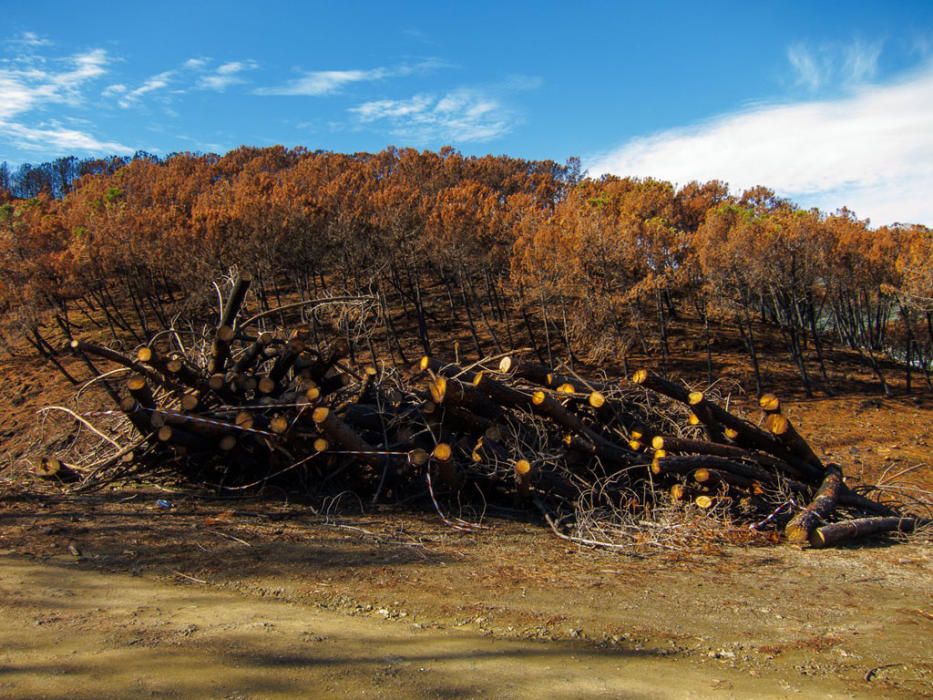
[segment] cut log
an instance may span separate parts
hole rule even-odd
[[[902,533],[909,533],[914,531],[917,525],[917,521],[909,517],[869,517],[833,523],[816,528],[810,535],[809,540],[810,546],[816,548],[826,548],[871,536],[895,532]]]
[[[784,531],[788,542],[796,544],[806,544],[812,532],[829,518],[836,506],[841,491],[843,487],[842,473],[838,465],[831,464],[826,467],[826,475],[812,501],[787,524]]]
[[[72,482],[80,480],[80,473],[76,468],[56,458],[48,457],[42,459],[33,467],[33,473],[38,477],[44,479],[54,479],[65,482]]]
[[[463,383],[456,379],[446,377],[439,375],[429,384],[429,390],[433,401],[437,404],[462,407],[480,416],[493,420],[499,420],[503,414],[502,408],[482,392],[472,385]]]
[[[260,334],[254,342],[250,344],[238,358],[233,367],[233,371],[237,373],[242,373],[251,370],[263,357],[263,352],[273,340],[272,334],[264,332]]]
[[[454,363],[445,363],[435,358],[425,355],[420,360],[418,366],[419,371],[423,373],[429,371],[436,375],[451,378],[458,378],[465,382],[472,382],[477,373],[466,370]]]
[[[381,467],[385,459],[384,455],[374,454],[375,448],[368,444],[364,439],[327,407],[319,406],[312,412],[312,419],[328,441],[337,445],[344,449],[358,453],[355,457],[360,461],[375,467]]]
[[[230,352],[230,344],[235,336],[235,332],[232,326],[228,325],[222,325],[217,329],[212,346],[208,368],[208,374],[211,375],[224,372]]]
[[[822,477],[823,471],[795,456],[780,442],[773,435],[760,429],[748,422],[731,414],[712,402],[707,401],[700,392],[694,392],[690,397],[691,406],[696,414],[697,405],[707,406],[713,418],[718,424],[736,431],[735,441],[739,446],[762,451],[777,457],[794,466],[807,476],[808,480],[819,481]]]
[[[687,403],[688,399],[688,390],[682,386],[670,381],[647,369],[639,369],[631,376],[631,382],[682,403]]]
[[[235,320],[240,311],[245,298],[252,281],[252,274],[243,271],[239,276],[228,299],[221,316],[219,327],[228,326],[233,327],[235,324]]]
[[[170,389],[174,388],[173,384],[155,370],[140,363],[135,360],[109,348],[84,341],[73,340],[68,344],[73,352],[94,355],[131,369],[137,373],[143,375],[156,384]]]
[[[143,407],[151,411],[155,410],[156,404],[152,392],[143,375],[133,375],[127,379],[126,385],[131,396]]]
[[[762,491],[760,483],[750,478],[722,470],[706,468],[702,468],[693,472],[693,478],[696,483],[705,486],[716,486],[722,484],[733,486],[748,490],[753,493],[760,494]]]
[[[770,393],[766,393],[759,398],[759,405],[762,411],[767,415],[773,414],[781,412],[781,403],[779,398],[774,394]]]
[[[822,463],[810,446],[797,432],[787,417],[779,413],[772,413],[767,416],[765,424],[771,434],[775,435],[794,456],[820,470],[824,469]]]

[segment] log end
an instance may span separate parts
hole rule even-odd
[[[775,413],[780,412],[781,406],[780,400],[774,393],[766,393],[759,398],[759,405],[762,410],[768,413]]]
[[[429,391],[433,401],[437,404],[443,403],[446,395],[447,385],[447,379],[442,376],[437,376],[431,383],[429,387]]]
[[[436,445],[432,452],[432,458],[437,461],[446,462],[450,460],[453,454],[452,446],[445,442],[441,442],[436,444]]]

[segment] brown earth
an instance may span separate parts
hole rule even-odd
[[[629,555],[569,547],[538,526],[494,519],[472,533],[455,532],[433,517],[385,513],[339,518],[315,515],[309,507],[256,501],[210,502],[161,491],[143,490],[77,498],[11,498],[0,506],[0,695],[96,697],[147,693],[158,696],[267,697],[294,695],[469,697],[591,696],[646,697],[933,696],[933,601],[930,597],[933,549],[920,542],[809,552],[783,546],[709,547],[707,551]],[[171,510],[157,508],[156,498],[172,500]]]
[[[26,357],[0,360],[0,654],[0,697],[208,696],[215,697],[340,696],[409,697],[751,697],[933,697],[933,600],[930,595],[933,550],[920,536],[905,544],[883,541],[832,551],[812,551],[762,544],[742,547],[717,544],[639,553],[598,551],[572,547],[536,524],[492,519],[468,534],[451,530],[436,515],[382,510],[350,517],[351,500],[330,516],[274,493],[265,500],[211,501],[146,485],[120,487],[94,495],[66,496],[31,482],[26,472],[39,444],[63,445],[68,437],[38,426],[35,411],[46,404],[68,404],[73,393],[48,366]],[[822,457],[841,463],[850,481],[898,487],[900,496],[927,497],[932,486],[933,396],[929,393],[879,398],[865,369],[839,361],[832,370],[838,396],[806,400],[788,391],[785,411]],[[748,387],[749,373],[739,355],[719,354],[716,373]],[[793,387],[794,376],[776,356],[763,362],[773,380]],[[682,376],[704,376],[696,352],[674,360]],[[168,511],[154,506],[159,497],[174,503]]]

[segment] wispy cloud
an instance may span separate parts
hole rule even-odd
[[[172,70],[162,72],[151,77],[144,81],[139,87],[124,92],[118,101],[119,106],[123,108],[129,108],[140,102],[141,98],[150,93],[162,90],[169,86],[176,74],[177,73]]]
[[[6,62],[4,68],[0,68],[0,139],[14,144],[21,148],[44,151],[54,150],[130,152],[129,148],[118,143],[101,140],[87,132],[62,126],[60,122],[28,123],[29,117],[51,105],[81,106],[86,102],[85,89],[87,84],[105,75],[110,60],[103,48],[59,58],[37,61],[32,57],[16,57]],[[44,46],[49,43],[28,32],[17,41],[28,42],[30,46]],[[60,66],[57,70],[43,68],[44,64]]]
[[[461,88],[440,96],[421,94],[402,100],[381,100],[366,102],[351,109],[361,123],[385,122],[392,134],[419,144],[433,142],[482,142],[491,140],[508,133],[517,121],[516,115],[496,98],[476,89]]]
[[[814,46],[802,43],[795,43],[787,48],[787,57],[795,73],[795,84],[812,92],[816,92],[826,87],[853,86],[875,78],[882,49],[883,42],[866,42],[862,40],[856,40],[847,44],[825,43]]]
[[[34,32],[27,31],[21,33],[19,36],[6,42],[11,45],[31,48],[52,45],[51,41],[41,36]]]
[[[258,67],[256,61],[246,60],[244,61],[235,61],[222,64],[216,70],[202,76],[197,83],[198,88],[207,90],[222,91],[231,85],[247,82],[240,74],[246,71],[252,70]]]
[[[280,86],[258,88],[255,94],[275,96],[322,96],[336,93],[349,84],[380,81],[391,78],[404,77],[433,70],[445,66],[441,62],[430,60],[409,65],[405,64],[393,67],[379,67],[362,70],[332,70],[308,72],[298,78]]]
[[[145,96],[171,88],[172,94],[184,93],[192,89],[222,91],[232,85],[247,82],[241,73],[257,68],[258,64],[251,60],[232,61],[221,64],[215,68],[210,68],[211,59],[202,57],[188,59],[179,67],[161,72],[150,77],[135,89],[128,89],[125,85],[119,84],[109,86],[102,94],[107,97],[120,96],[116,103],[124,109],[139,105]]]
[[[105,152],[117,154],[128,154],[134,152],[131,148],[118,142],[101,140],[88,133],[79,130],[66,128],[55,122],[45,125],[32,127],[16,123],[0,123],[0,131],[20,148],[39,151],[47,151],[51,149],[66,153],[76,151]]]
[[[933,63],[889,84],[867,84],[851,89],[839,98],[760,106],[719,117],[701,124],[665,131],[631,141],[618,148],[589,159],[586,164],[591,173],[658,177],[682,183],[692,180],[725,179],[736,190],[762,184],[810,206],[833,210],[845,205],[877,224],[905,221],[933,224],[933,127]],[[853,60],[849,75],[868,75],[866,63]]]

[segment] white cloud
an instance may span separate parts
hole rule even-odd
[[[716,179],[727,181],[737,191],[760,183],[798,201],[830,211],[844,205],[879,225],[896,221],[933,224],[933,121],[933,63],[895,83],[854,87],[841,98],[758,106],[701,123],[632,140],[618,148],[591,158],[586,165],[593,176],[605,173],[662,178],[676,182]],[[853,60],[850,75],[866,75],[866,64]]]
[[[210,60],[203,58],[191,58],[184,62],[182,66],[183,68],[191,70],[197,70],[206,67]]]
[[[402,65],[394,67],[381,67],[365,70],[333,70],[309,72],[300,77],[281,86],[261,88],[256,90],[256,94],[279,96],[323,96],[338,92],[344,87],[354,83],[379,81],[390,78],[402,77],[442,67],[446,64],[431,60],[412,65]]]
[[[517,120],[514,114],[496,99],[478,90],[462,88],[447,93],[439,97],[421,94],[405,100],[382,100],[366,102],[350,110],[363,123],[384,122],[388,123],[390,131],[397,136],[419,143],[434,142],[479,142],[488,141],[508,133]]]
[[[33,47],[48,46],[52,44],[50,40],[40,37],[37,33],[29,31],[21,33],[18,37],[6,43],[32,48]]]
[[[83,93],[86,84],[106,74],[109,58],[103,49],[95,49],[87,52],[52,60],[40,59],[33,56],[16,58],[7,62],[7,67],[0,69],[0,139],[14,144],[21,148],[40,151],[71,151],[82,150],[93,151],[130,152],[129,148],[118,143],[103,141],[81,130],[63,127],[59,122],[31,125],[23,122],[28,115],[49,105],[82,105],[86,99]],[[26,42],[31,46],[48,45],[46,41],[28,33],[19,42]],[[65,64],[61,70],[47,70],[36,66]]]
[[[133,152],[131,148],[117,142],[102,141],[87,133],[78,130],[65,128],[56,123],[35,127],[29,127],[21,124],[0,122],[0,133],[11,139],[18,146],[25,149],[44,151],[55,149],[61,152],[85,151],[121,154],[129,154]]]
[[[128,88],[123,84],[111,84],[104,89],[101,94],[104,97],[111,97],[123,94],[127,92]]]
[[[847,44],[825,43],[814,47],[800,43],[791,45],[787,50],[787,57],[796,75],[795,84],[815,93],[825,87],[858,85],[875,77],[882,48],[882,42],[865,42],[860,39]]]
[[[222,64],[213,73],[204,75],[200,78],[197,84],[198,88],[218,91],[222,91],[231,85],[245,82],[245,79],[239,75],[240,73],[257,68],[259,64],[250,60],[245,61],[234,61]]]
[[[117,101],[121,108],[128,108],[139,102],[140,98],[147,94],[163,89],[169,86],[175,75],[175,71],[171,71],[162,72],[153,76],[148,79],[139,87],[124,93],[122,97]]]

